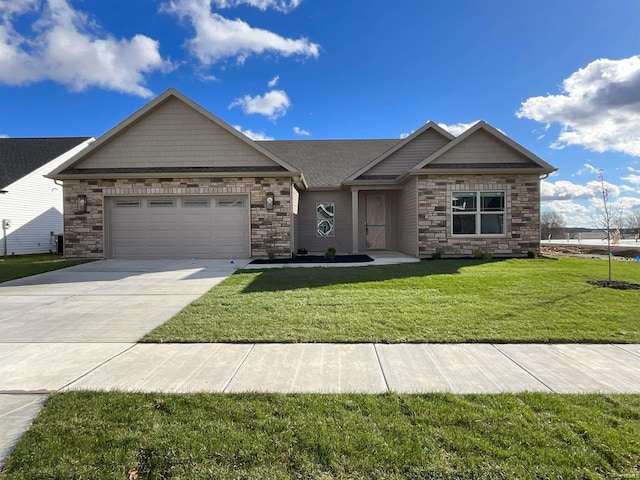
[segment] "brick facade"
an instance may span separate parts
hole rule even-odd
[[[220,178],[156,178],[64,180],[64,232],[65,256],[71,258],[103,258],[105,249],[104,232],[105,228],[104,207],[104,198],[111,196],[181,195],[215,195],[244,194],[249,196],[251,233],[251,257],[267,257],[271,250],[276,257],[289,258],[292,252],[291,239],[292,215],[291,196],[292,182],[290,178],[273,178],[267,177],[257,178],[224,177]],[[87,195],[87,213],[77,213],[77,195]],[[265,210],[266,193],[274,193],[274,210]]]
[[[444,256],[471,256],[480,249],[488,250],[497,256],[526,256],[529,249],[539,249],[539,213],[540,199],[538,175],[429,175],[418,178],[418,217],[419,257],[427,257],[439,250]],[[454,191],[506,191],[505,205],[506,211],[505,235],[457,237],[451,234],[451,198]]]

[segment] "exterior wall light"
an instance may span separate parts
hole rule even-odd
[[[265,207],[268,210],[273,210],[274,206],[274,194],[270,192],[266,194]]]
[[[77,198],[77,212],[80,213],[86,213],[87,211],[87,196],[85,195],[78,195]]]

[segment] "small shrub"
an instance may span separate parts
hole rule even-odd
[[[535,249],[529,249],[527,252],[527,257],[530,258],[538,258],[539,254],[539,252]]]
[[[482,249],[478,249],[474,254],[474,258],[476,259],[483,260],[491,260],[493,257],[493,253],[487,250]]]
[[[324,258],[328,260],[332,260],[335,259],[336,253],[336,249],[333,247],[329,247],[326,251],[324,257]]]
[[[441,259],[443,254],[442,250],[440,250],[438,249],[431,253],[431,258],[435,260],[437,259]]]
[[[272,249],[267,249],[267,255],[269,260],[274,260],[275,258],[275,251]]]

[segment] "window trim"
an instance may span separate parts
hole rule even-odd
[[[335,237],[335,217],[336,201],[328,201],[326,202],[316,202],[315,211],[315,229],[316,237],[321,238],[331,238]],[[327,217],[320,215],[318,212],[319,207],[323,207],[327,205],[331,205],[332,209],[331,216]],[[331,230],[326,234],[321,234],[319,230],[319,226],[321,222],[327,222],[331,226]]]
[[[450,217],[450,226],[449,230],[451,237],[456,238],[501,238],[508,237],[507,228],[507,190],[503,188],[497,188],[495,189],[485,189],[479,190],[473,189],[451,192],[451,196],[449,200]],[[482,215],[502,215],[502,233],[481,233],[482,229]],[[503,206],[502,210],[496,211],[482,211],[482,194],[497,193],[502,194],[503,198]],[[472,212],[463,212],[456,211],[453,207],[454,196],[463,194],[468,195],[475,194],[475,210]],[[475,233],[454,233],[454,220],[455,216],[475,216]]]

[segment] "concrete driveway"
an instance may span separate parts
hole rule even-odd
[[[228,261],[222,260],[154,260],[138,261],[102,260],[0,284],[0,413],[0,464],[38,411],[48,393],[59,390],[132,348],[137,340],[173,316],[186,306],[233,273],[236,269],[247,264],[249,260]]]

